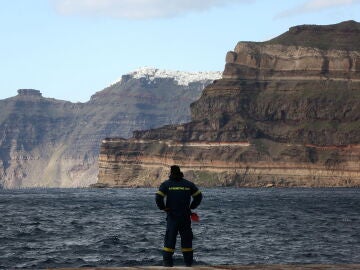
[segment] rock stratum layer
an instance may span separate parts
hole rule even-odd
[[[130,137],[132,131],[157,127],[172,123],[182,123],[190,120],[190,103],[198,99],[205,86],[222,75],[218,72],[206,73],[193,73],[165,71],[152,68],[143,68],[126,75],[119,81],[92,96],[90,101],[83,103],[72,103],[43,97],[39,90],[25,89],[19,90],[17,96],[0,101],[0,185],[7,188],[24,187],[76,187],[87,186],[97,181],[99,148],[103,138],[114,136]]]
[[[99,159],[99,185],[108,186],[156,186],[167,176],[170,165],[177,164],[181,166],[186,176],[205,186],[309,186],[313,187],[330,186],[360,186],[360,24],[352,20],[338,24],[325,26],[307,25],[293,27],[287,32],[278,37],[266,42],[239,42],[233,51],[228,52],[226,56],[226,64],[222,79],[217,80],[205,88],[199,100],[191,104],[192,122],[179,125],[171,125],[145,131],[134,132],[133,138],[126,140],[117,138],[105,139],[102,144]]]

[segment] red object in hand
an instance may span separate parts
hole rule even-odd
[[[199,216],[195,213],[191,213],[190,217],[193,222],[199,222],[200,220]]]

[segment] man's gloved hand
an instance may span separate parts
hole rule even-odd
[[[168,212],[170,212],[171,209],[169,208],[164,208],[163,211]]]
[[[199,216],[196,214],[198,213],[192,212],[190,215],[191,220],[194,222],[199,222],[200,220]]]

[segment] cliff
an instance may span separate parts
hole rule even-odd
[[[239,42],[233,51],[227,52],[225,69],[222,78],[206,87],[199,100],[191,104],[192,122],[180,125],[171,125],[156,129],[134,132],[133,138],[126,140],[113,138],[104,140],[101,147],[99,159],[99,184],[111,186],[157,186],[167,175],[169,165],[176,164],[182,166],[186,176],[205,186],[223,185],[250,186],[360,186],[360,23],[349,21],[328,26],[306,25],[293,27],[287,32],[267,42]]]
[[[129,138],[132,131],[157,127],[172,123],[182,123],[190,120],[190,103],[198,99],[204,87],[220,76],[218,72],[206,73],[196,73],[167,71],[150,68],[144,68],[125,75],[118,81],[101,91],[93,95],[87,103],[72,103],[43,97],[40,91],[31,89],[20,89],[17,96],[0,101],[0,185],[7,188],[18,187],[70,187],[87,186],[97,181],[98,169],[98,157],[101,140],[106,137],[119,136]]]

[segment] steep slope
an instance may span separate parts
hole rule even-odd
[[[76,125],[75,119],[83,105],[81,104],[73,104],[69,102],[43,98],[40,92],[36,90],[26,89],[18,90],[18,96],[0,101],[1,114],[0,125],[1,136],[0,143],[0,149],[1,163],[0,168],[2,184],[6,187],[16,187],[23,186],[23,179],[28,179],[26,186],[36,185],[38,181],[44,184],[49,184],[48,175],[56,175],[52,180],[53,186],[62,184],[57,179],[59,167],[54,164],[59,162],[58,157],[62,155],[66,145],[70,131],[74,129]]]
[[[204,87],[220,76],[220,73],[193,73],[164,71],[151,68],[144,68],[123,76],[121,80],[94,95],[89,102],[76,104],[42,97],[40,91],[29,89],[18,90],[18,96],[0,101],[0,183],[7,187],[31,187],[35,186],[58,187],[86,186],[97,181],[99,148],[102,139],[111,136],[129,137],[133,131],[156,127],[171,123],[183,123],[190,119],[189,104],[199,97]]]
[[[303,25],[291,28],[285,33],[267,42],[239,42],[233,51],[227,53],[223,77],[205,88],[200,99],[191,105],[192,122],[181,125],[174,125],[146,131],[136,132],[131,140],[110,139],[103,141],[100,155],[99,183],[112,186],[155,185],[167,174],[168,166],[174,163],[182,165],[188,176],[205,185],[228,185],[251,186],[273,185],[284,186],[360,186],[360,48],[358,47],[360,35],[360,23],[349,21],[334,25],[326,26]]]

